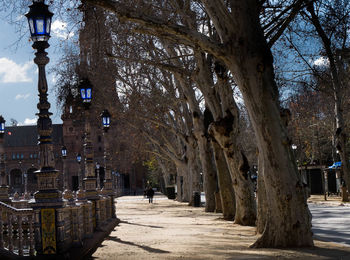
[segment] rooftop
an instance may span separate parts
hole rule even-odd
[[[5,142],[4,141],[5,147],[13,147],[32,146],[36,146],[38,143],[38,134],[37,127],[36,125],[33,125],[29,126],[14,126],[6,127],[5,130],[5,138],[4,136]],[[52,138],[53,143],[63,143],[63,135],[62,124],[54,124],[52,125],[53,129]]]

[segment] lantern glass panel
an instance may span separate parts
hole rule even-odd
[[[33,19],[30,18],[28,21],[29,22],[30,32],[32,36],[35,32],[34,23]]]
[[[79,155],[77,155],[77,161],[80,162],[81,162],[81,156]]]
[[[37,18],[36,21],[36,27],[37,33],[38,35],[42,35],[45,34],[45,28],[44,24],[45,26],[44,18]]]
[[[110,123],[109,117],[103,117],[103,126],[105,127],[109,127]]]
[[[51,18],[49,17],[47,18],[46,19],[46,33],[49,34],[50,34],[51,22]]]
[[[3,121],[0,125],[0,133],[4,133],[5,128],[5,124]]]
[[[91,96],[92,92],[91,94],[92,90],[91,88],[87,88],[86,93],[86,97],[87,99],[91,99],[91,98],[92,94]]]
[[[86,98],[86,94],[85,89],[81,89],[81,97],[84,101]]]

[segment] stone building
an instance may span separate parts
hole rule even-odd
[[[25,189],[25,174],[27,174],[27,184],[28,192],[32,193],[32,192],[36,191],[37,186],[34,172],[39,169],[39,154],[37,126],[13,126],[5,128],[4,142],[5,150],[5,172],[7,176],[7,181],[9,185],[9,191],[11,194],[17,191],[19,193],[23,193]],[[61,172],[62,168],[61,149],[63,141],[62,124],[54,124],[52,137],[53,139],[56,168]],[[59,177],[59,187],[62,187],[62,176]]]
[[[84,178],[84,154],[83,149],[85,122],[84,111],[72,98],[67,100],[62,116],[63,124],[53,124],[52,140],[54,149],[55,165],[60,174],[58,180],[58,188],[63,191],[64,182],[64,178],[67,178],[68,188],[72,190],[78,190],[79,184],[79,170]],[[12,126],[6,127],[4,136],[5,154],[5,171],[10,194],[17,192],[21,194],[25,192],[25,184],[27,180],[27,191],[32,194],[37,190],[37,180],[34,172],[40,168],[39,163],[39,154],[37,126]],[[118,128],[113,124],[107,137],[109,142],[112,147],[110,152],[111,166],[114,188],[118,190],[118,194],[128,194],[141,193],[145,186],[145,169],[140,163],[134,164],[129,161],[126,151],[125,142],[118,142]],[[91,140],[93,144],[94,154],[94,162],[100,164],[99,174],[100,178],[100,187],[103,188],[104,170],[104,135],[100,125],[99,114],[92,112],[89,117],[91,128]],[[62,158],[61,150],[64,145],[67,149],[67,154],[66,158]],[[77,155],[79,152],[82,156],[81,163],[77,163]],[[95,173],[97,177],[97,169]]]

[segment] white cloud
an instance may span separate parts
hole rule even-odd
[[[30,97],[32,95],[29,93],[25,94],[18,94],[15,96],[15,100],[17,100],[24,99],[24,100]]]
[[[27,74],[34,64],[32,62],[28,62],[23,64],[18,64],[11,60],[6,58],[0,58],[0,83],[10,83],[27,82],[31,82],[32,80]]]
[[[318,66],[323,66],[327,67],[329,66],[329,62],[328,58],[324,57],[320,57],[314,61],[313,64],[313,65]]]
[[[18,124],[19,126],[28,125],[36,125],[37,123],[37,118],[29,119],[31,118],[26,118],[24,121],[24,123],[20,123]]]
[[[52,84],[56,84],[57,80],[56,75],[53,75],[51,79]]]
[[[67,39],[74,36],[74,34],[73,32],[69,32],[67,28],[67,23],[57,20],[55,20],[52,24],[51,29],[54,34],[58,37],[60,38]]]

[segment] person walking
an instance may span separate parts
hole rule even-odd
[[[149,203],[153,203],[154,190],[153,190],[151,186],[147,189],[147,196],[149,200]]]

